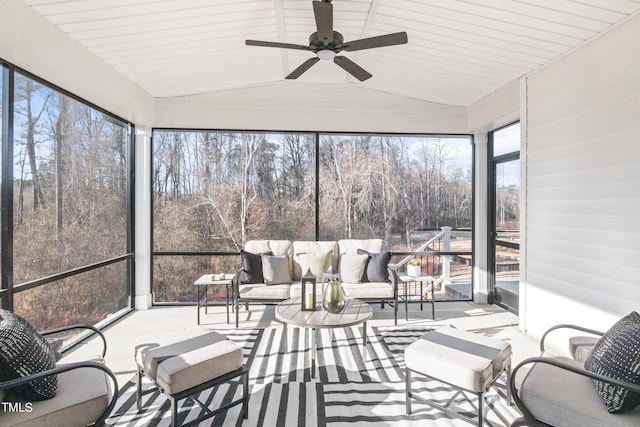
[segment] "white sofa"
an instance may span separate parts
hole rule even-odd
[[[316,255],[330,253],[326,267],[328,272],[339,274],[346,297],[392,304],[394,311],[394,320],[397,325],[397,304],[398,296],[396,271],[387,267],[389,255],[384,249],[382,239],[346,239],[337,241],[252,240],[246,242],[242,252],[243,268],[239,269],[233,280],[236,314],[236,327],[239,326],[240,306],[243,302],[248,307],[248,302],[276,302],[301,296],[300,279],[307,271],[302,270],[308,265],[304,261]],[[253,258],[256,265],[260,263],[259,256],[263,263],[262,277],[247,271],[250,263],[249,258]],[[360,260],[366,258],[362,274],[360,274]],[[317,286],[318,300],[321,298],[322,286]],[[380,273],[384,262],[385,277]],[[358,254],[359,250],[367,253]]]

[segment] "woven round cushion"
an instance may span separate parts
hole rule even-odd
[[[600,374],[617,379],[633,383],[640,384],[640,314],[632,312],[613,325],[600,339],[596,344],[584,364],[585,369]],[[640,394],[622,388],[603,381],[594,380],[597,391],[610,413],[624,412],[632,409],[640,405]]]
[[[35,374],[55,367],[56,360],[54,352],[44,337],[37,332],[28,322],[19,316],[9,311],[0,309],[0,381],[5,381]],[[8,390],[11,395],[27,401],[45,400],[56,396],[57,378],[54,374]]]

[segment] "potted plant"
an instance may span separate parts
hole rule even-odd
[[[421,275],[421,265],[420,261],[416,258],[413,258],[408,261],[407,266],[407,274],[412,277],[417,277]]]

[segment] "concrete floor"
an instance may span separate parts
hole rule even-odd
[[[398,318],[398,325],[450,325],[460,329],[471,331],[506,340],[511,343],[513,352],[513,367],[524,358],[539,355],[538,342],[518,329],[518,321],[517,316],[496,306],[475,304],[471,302],[436,302],[436,320],[431,320],[431,307],[426,302],[422,312],[418,303],[409,304],[409,319],[405,320],[404,304],[399,307]],[[131,379],[135,373],[134,352],[137,345],[157,342],[168,334],[173,334],[196,326],[196,306],[174,306],[172,307],[156,307],[146,310],[137,310],[105,329],[108,346],[106,363],[116,374],[120,385]],[[249,312],[242,308],[240,314],[240,328],[252,328],[283,327],[274,319],[274,305],[251,305]],[[234,327],[234,313],[230,313],[231,323],[227,325],[225,306],[210,307],[207,315],[201,307],[201,327],[209,329],[228,329]],[[379,304],[373,304],[374,316],[368,325],[375,326],[393,326],[393,309],[388,306],[382,310]],[[73,358],[96,354],[100,348],[96,340],[90,340],[75,348]]]

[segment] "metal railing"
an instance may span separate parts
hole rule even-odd
[[[398,262],[390,266],[398,270],[404,266],[413,258],[417,256],[423,257],[427,257],[427,266],[432,266],[431,271],[428,270],[427,273],[435,278],[434,284],[438,285],[450,283],[451,267],[451,255],[441,253],[449,253],[451,246],[451,235],[452,227],[446,226],[441,228],[440,232],[406,256]],[[436,258],[440,258],[441,263],[430,262],[428,259],[429,257]],[[437,249],[433,247],[436,243],[440,246]],[[439,272],[433,267],[439,265]]]

